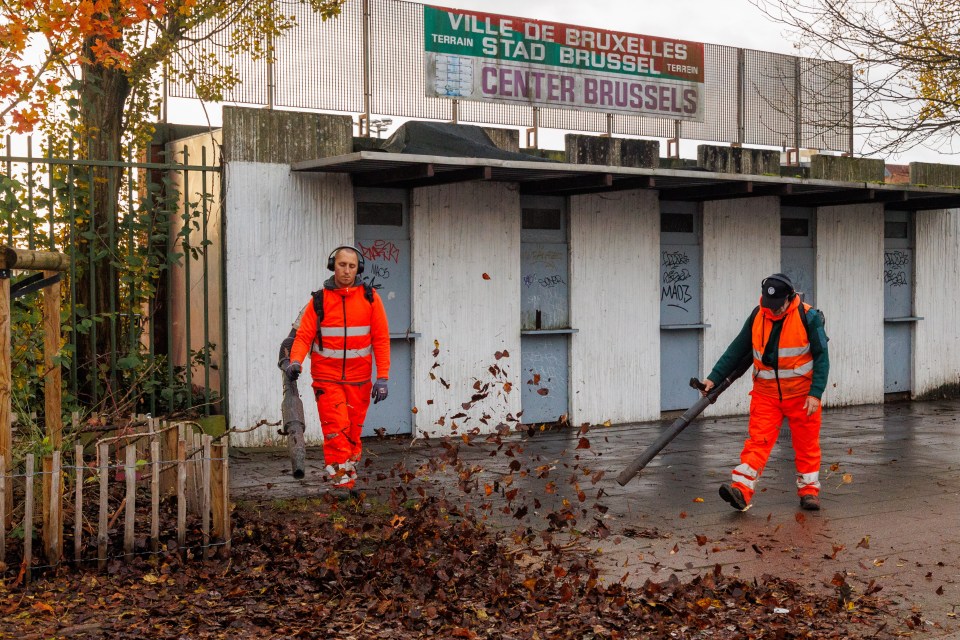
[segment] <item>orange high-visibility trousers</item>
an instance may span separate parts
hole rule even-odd
[[[343,465],[349,461],[355,464],[359,461],[362,452],[361,441],[362,428],[371,398],[372,381],[359,385],[328,382],[314,382],[314,390],[324,439],[323,448],[324,461],[328,465]]]
[[[820,433],[822,412],[820,408],[809,417],[804,407],[807,396],[801,395],[783,399],[751,392],[749,423],[749,434],[740,457],[741,464],[732,471],[733,486],[739,489],[748,503],[752,500],[758,482],[779,434],[784,418],[788,419],[795,456],[798,495],[818,494],[820,489],[819,472],[821,462]]]

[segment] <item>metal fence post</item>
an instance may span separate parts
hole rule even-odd
[[[370,137],[371,105],[372,98],[371,83],[370,56],[370,13],[369,0],[363,0],[362,39],[363,61],[362,71],[363,75],[363,89],[364,93],[363,104],[364,113],[359,134],[362,137]]]
[[[274,58],[276,49],[274,45],[274,38],[272,33],[267,35],[266,79],[267,81],[267,109],[271,111],[274,107],[275,81],[275,73]],[[273,15],[273,2],[269,2],[268,6],[271,16]]]
[[[742,146],[745,142],[745,65],[745,60],[746,56],[743,48],[737,48],[737,91],[736,101],[737,107],[736,111],[737,123],[737,145]]]

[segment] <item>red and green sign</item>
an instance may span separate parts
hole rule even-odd
[[[480,12],[424,6],[424,31],[426,96],[456,99],[520,103],[539,107],[588,109],[603,112],[621,112],[650,117],[702,121],[704,110],[704,47],[702,43],[632,34]]]

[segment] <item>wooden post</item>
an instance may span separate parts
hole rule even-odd
[[[11,336],[10,281],[7,266],[0,261],[0,454],[6,465],[0,472],[9,476],[12,460],[11,391],[12,393],[11,364]],[[4,497],[5,502],[4,506],[5,516],[4,529],[11,524],[8,520],[12,517],[13,505],[13,492],[11,487]]]
[[[60,304],[61,290],[60,283],[58,282],[46,287],[43,291],[44,362],[45,378],[45,413],[46,433],[55,451],[62,445],[62,418],[61,413],[62,377],[60,364],[54,364],[54,359],[60,348],[61,331],[60,318]],[[43,271],[44,278],[58,275],[55,271]]]
[[[98,465],[100,486],[99,497],[99,516],[97,541],[98,545],[98,566],[101,571],[106,570],[107,558],[108,534],[108,498],[109,452],[109,444],[101,443],[98,448]]]
[[[75,470],[75,510],[74,533],[74,558],[75,562],[80,563],[82,556],[82,535],[83,531],[82,527],[83,519],[83,472],[84,468],[83,457],[83,445],[75,445],[75,456],[74,460]],[[74,413],[74,419],[77,413]]]
[[[42,485],[43,489],[42,500],[42,529],[41,534],[45,556],[49,565],[58,565],[62,555],[62,531],[60,511],[61,506],[61,466],[60,451],[54,451],[53,455],[43,457],[42,462],[43,472]]]
[[[161,463],[160,446],[160,442],[155,436],[151,441],[151,467],[152,471],[151,476],[151,522],[150,545],[151,551],[155,553],[159,550],[159,518],[160,496],[160,467]]]
[[[203,557],[205,561],[209,559],[210,528],[211,492],[211,449],[212,437],[205,433],[202,437],[202,487],[201,526],[203,541]]]
[[[224,471],[225,445],[218,443],[211,446],[211,495],[212,529],[211,533],[214,539],[224,540],[225,523],[224,518],[225,511],[223,507],[224,497],[224,488],[223,483]]]
[[[133,555],[134,547],[135,517],[136,497],[136,464],[137,456],[136,445],[131,443],[126,446],[126,457],[125,470],[126,492],[125,522],[124,539],[124,555]]]
[[[177,446],[177,537],[178,549],[183,557],[185,555],[186,515],[186,443],[183,439],[179,439]]]
[[[223,437],[223,453],[222,457],[223,473],[222,483],[223,503],[223,515],[224,529],[223,534],[225,555],[230,556],[232,535],[230,493],[229,441],[229,436]]]
[[[5,545],[6,527],[5,523],[6,517],[6,504],[7,484],[7,477],[5,471],[5,458],[3,454],[0,454],[0,563],[5,563],[6,559],[5,550]]]
[[[34,454],[27,454],[26,459],[25,480],[26,478],[25,493],[25,511],[23,528],[24,532],[23,555],[23,565],[25,569],[25,579],[27,584],[31,582],[32,562],[32,546],[33,530],[34,508],[34,469],[35,459]]]
[[[177,477],[177,466],[171,462],[168,462],[161,474],[161,492],[164,496],[173,495],[176,491]],[[174,427],[164,432],[162,453],[164,461],[172,461],[176,459],[177,451],[177,445],[179,437],[178,428]]]

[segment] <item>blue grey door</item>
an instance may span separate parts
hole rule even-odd
[[[660,336],[661,410],[666,411],[687,408],[699,398],[699,393],[688,385],[691,377],[701,378],[700,358],[702,329],[706,326],[702,322],[702,283],[700,219],[699,208],[696,203],[666,201],[661,203],[660,302]]]
[[[906,212],[890,211],[885,213],[884,249],[884,393],[908,393],[912,388],[912,347],[913,325],[918,320],[913,313],[913,234],[911,213]]]
[[[569,336],[574,330],[569,327],[569,249],[566,236],[565,203],[564,198],[524,197],[522,201],[521,242],[521,385],[522,423],[530,424],[558,421],[568,415],[569,395]]]
[[[365,259],[365,269],[362,279],[374,287],[383,301],[388,318],[391,335],[391,358],[389,396],[385,402],[370,405],[362,434],[365,438],[380,433],[387,435],[412,433],[412,340],[417,336],[411,333],[411,280],[409,226],[406,191],[385,189],[356,189],[356,242]]]
[[[781,269],[792,281],[796,290],[802,294],[803,301],[815,307],[815,275],[816,271],[815,236],[815,208],[783,207],[781,213]]]

